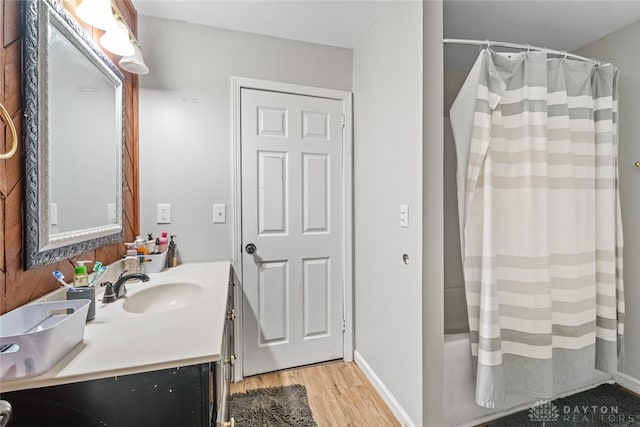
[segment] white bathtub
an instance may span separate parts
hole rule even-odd
[[[516,392],[508,392],[504,409],[488,409],[478,406],[475,402],[475,375],[470,350],[469,332],[445,333],[444,354],[445,365],[444,374],[444,391],[445,417],[447,426],[474,426],[492,419],[498,418],[533,405],[537,399],[532,399],[530,395]],[[585,390],[606,382],[611,382],[611,376],[603,373],[596,373],[591,381],[586,382],[579,387],[571,387],[558,393],[555,397],[561,397]],[[453,329],[448,328],[447,332]]]
[[[475,374],[471,359],[469,334],[465,332],[460,333],[445,333],[444,354],[445,365],[444,374],[444,385],[445,413],[447,426],[457,426],[474,419],[491,415],[495,410],[480,407],[475,402]]]

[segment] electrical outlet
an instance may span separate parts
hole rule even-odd
[[[167,224],[171,223],[171,204],[157,204],[157,224]]]
[[[213,207],[213,223],[226,223],[226,205],[224,204],[214,204]]]
[[[117,217],[116,204],[114,203],[107,203],[107,220],[109,224],[116,224],[117,222]]]

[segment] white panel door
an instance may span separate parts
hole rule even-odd
[[[343,357],[343,263],[342,244],[343,240],[342,101],[249,89],[241,89],[241,104],[243,287],[243,372],[246,376]]]

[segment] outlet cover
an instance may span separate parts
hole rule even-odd
[[[117,222],[117,217],[116,204],[114,203],[107,203],[107,213],[108,223],[111,224],[116,224]]]
[[[171,223],[171,204],[157,204],[157,224],[167,224]]]
[[[222,224],[226,223],[226,205],[224,204],[214,204],[213,207],[213,223],[222,223]]]

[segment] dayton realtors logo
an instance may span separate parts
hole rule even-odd
[[[529,411],[529,419],[533,422],[541,422],[543,426],[552,423],[560,422],[566,425],[573,425],[584,424],[589,425],[612,424],[631,425],[640,424],[640,415],[621,414],[619,410],[618,406],[578,405],[571,406],[567,405],[557,406],[551,401],[540,400]]]
[[[537,402],[529,411],[529,419],[534,422],[542,422],[542,425],[545,426],[547,422],[557,422],[560,416],[558,409],[552,402],[543,400]]]

